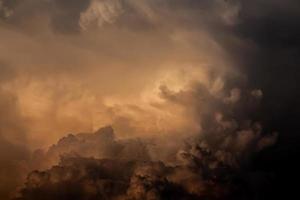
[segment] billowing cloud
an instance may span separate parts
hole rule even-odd
[[[41,150],[37,150],[32,158],[33,167],[43,169],[47,168],[53,165],[57,164],[61,157],[65,155],[69,156],[92,157],[101,159],[108,158],[113,159],[136,160],[149,160],[150,157],[147,150],[146,144],[139,139],[116,140],[115,134],[112,128],[108,126],[100,129],[93,134],[89,133],[82,133],[74,135],[72,134],[69,135],[60,139],[57,144],[53,145],[45,152]]]
[[[161,174],[177,165],[186,168],[182,162],[197,168],[202,153],[208,151],[214,162],[207,165],[218,166],[218,162],[225,162],[235,169],[248,163],[258,152],[275,143],[277,136],[274,130],[280,131],[279,142],[287,141],[281,138],[297,137],[294,129],[299,126],[294,119],[298,112],[299,91],[297,87],[299,58],[299,4],[297,0],[280,1],[276,0],[256,1],[236,0],[33,0],[0,0],[0,140],[1,146],[0,158],[2,162],[0,169],[2,183],[9,180],[8,185],[1,185],[1,196],[5,199],[20,183],[23,175],[32,170],[49,168],[57,164],[60,155],[65,153],[82,157],[107,158],[115,162],[119,159],[133,160],[138,166],[135,173],[142,173],[140,154],[134,151],[141,152],[149,163],[144,167],[152,170],[156,167],[155,178],[150,175],[135,175],[132,171],[125,185],[117,185],[124,194],[137,198],[163,198],[161,193],[179,191],[178,196],[188,195],[193,198],[210,188],[214,191],[223,188],[208,186],[201,176],[196,176],[193,170],[179,170],[178,178],[173,168],[166,181]],[[96,130],[110,124],[115,131],[105,137]],[[44,172],[36,172],[37,177],[52,173],[50,169]],[[7,174],[19,174],[13,181]],[[185,175],[194,180],[182,180]],[[147,194],[147,183],[152,187]],[[153,188],[161,183],[163,188]],[[53,190],[61,188],[53,185]],[[92,186],[91,190],[99,191]],[[276,155],[271,151],[270,156]]]
[[[37,151],[31,162],[42,170],[52,165],[52,168],[44,171],[34,171],[29,174],[25,186],[18,195],[17,199],[38,199],[45,198],[42,194],[46,194],[47,198],[62,198],[95,199],[99,198],[114,199],[189,199],[206,198],[210,199],[241,198],[252,199],[244,190],[252,190],[261,196],[261,192],[256,190],[247,179],[248,173],[255,173],[251,171],[244,171],[245,165],[250,161],[252,156],[263,149],[275,143],[277,135],[264,133],[261,124],[248,118],[255,110],[263,93],[259,90],[247,90],[219,88],[219,90],[210,90],[208,86],[198,83],[193,83],[178,91],[172,91],[165,86],[161,88],[161,97],[166,101],[156,105],[163,109],[165,105],[175,105],[183,108],[185,114],[192,122],[188,125],[199,125],[199,130],[189,134],[181,131],[187,131],[188,129],[169,133],[169,135],[137,135],[138,139],[116,139],[112,127],[104,127],[93,133],[83,133],[75,135],[69,135],[59,140],[57,144],[50,147],[47,152]],[[263,174],[258,176],[255,184],[261,184],[267,187],[262,180],[267,179]],[[61,189],[64,184],[68,184],[68,189]],[[246,185],[237,184],[241,182]]]
[[[166,199],[191,199],[206,198],[210,199],[239,198],[252,199],[244,190],[254,190],[251,192],[260,192],[251,186],[247,178],[249,172],[239,172],[242,168],[240,162],[229,156],[236,156],[240,159],[242,158],[237,151],[233,151],[227,154],[219,150],[214,149],[217,145],[210,149],[210,146],[201,146],[205,140],[200,140],[201,143],[191,145],[178,152],[178,161],[176,164],[168,165],[161,161],[153,161],[147,154],[146,145],[135,145],[139,143],[124,141],[115,141],[113,138],[113,130],[109,127],[105,127],[93,134],[85,134],[71,135],[60,140],[57,145],[52,146],[46,155],[41,155],[41,160],[58,153],[62,153],[59,163],[50,169],[43,171],[33,171],[28,175],[25,186],[18,194],[15,199],[21,200],[30,199],[51,199],[55,198],[62,199],[121,199],[147,199],[151,200]],[[239,142],[240,150],[249,150],[247,144]],[[255,182],[265,186],[262,180],[265,179],[264,175],[259,175],[260,179]],[[256,143],[256,139],[248,137],[248,142]],[[92,155],[99,158],[97,159],[87,156]],[[238,133],[242,138],[244,133]],[[226,144],[228,149],[231,144]],[[139,141],[140,144],[146,141]],[[242,183],[246,185],[239,185]]]

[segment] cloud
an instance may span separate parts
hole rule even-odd
[[[110,126],[101,128],[94,133],[82,133],[74,135],[70,134],[67,136],[60,139],[57,144],[52,145],[45,153],[41,150],[37,150],[32,158],[32,164],[34,168],[39,169],[45,169],[57,164],[61,156],[68,155],[73,155],[83,157],[92,157],[100,159],[112,159],[135,160],[148,160],[150,157],[147,150],[146,144],[138,139],[117,140],[115,137],[115,134],[112,128]]]
[[[122,6],[120,1],[119,0],[113,1],[103,1],[96,0],[92,1],[88,9],[80,14],[79,24],[82,29],[87,29],[90,25],[94,23],[98,26],[101,26],[106,23],[113,23],[116,18],[122,13]]]
[[[134,163],[110,160],[98,160],[86,158],[70,158],[66,157],[61,160],[60,165],[44,172],[35,171],[30,174],[27,180],[27,188],[23,190],[23,196],[17,199],[51,199],[55,198],[62,199],[68,199],[72,198],[79,199],[83,199],[88,198],[93,199],[97,198],[110,199],[119,195],[126,190],[130,174],[134,166]]]
[[[246,179],[248,172],[240,174],[237,169],[225,161],[213,154],[209,149],[197,146],[189,153],[181,153],[182,159],[186,161],[176,165],[167,165],[162,162],[156,162],[148,160],[143,161],[123,159],[120,157],[116,159],[97,159],[66,155],[62,157],[60,163],[45,171],[34,171],[29,174],[24,188],[23,188],[15,199],[21,200],[28,199],[68,199],[72,198],[79,199],[96,199],[100,198],[107,199],[156,199],[190,199],[207,198],[212,199],[235,198],[245,197],[251,199],[244,191],[248,189],[254,189],[249,186],[241,186],[240,183],[247,184],[251,184]],[[263,184],[260,179],[264,180],[264,175],[259,175],[256,184]]]
[[[117,199],[180,199],[185,198],[190,199],[205,198],[214,199],[251,197],[243,191],[252,190],[261,195],[259,191],[252,186],[247,177],[252,171],[243,170],[253,155],[276,142],[276,134],[264,134],[262,126],[257,122],[247,118],[255,111],[258,102],[262,96],[262,91],[256,90],[226,89],[227,85],[217,92],[206,85],[202,83],[193,82],[178,91],[172,91],[165,86],[161,88],[161,96],[165,101],[160,106],[174,104],[184,108],[185,115],[195,123],[199,123],[200,129],[187,137],[183,140],[180,132],[166,139],[162,136],[154,137],[151,141],[148,136],[139,135],[137,139],[116,139],[112,127],[104,127],[93,133],[83,133],[75,135],[69,135],[61,139],[46,152],[36,152],[34,167],[41,165],[41,169],[53,166],[52,168],[42,171],[34,171],[29,174],[25,186],[20,192],[18,200],[46,198],[42,194],[46,194],[47,198],[63,198],[94,199],[98,198]],[[264,174],[259,174],[256,184],[261,184],[265,187],[262,180],[267,179]],[[60,190],[66,183],[69,189]],[[169,147],[165,142],[177,144]],[[167,156],[157,156],[163,153]],[[177,140],[173,137],[182,138]],[[177,155],[172,159],[172,155]],[[241,181],[243,185],[237,183]]]
[[[122,1],[80,0],[71,1],[65,0],[1,0],[0,5],[0,61],[0,109],[4,112],[0,113],[0,141],[5,148],[14,152],[11,158],[0,152],[1,156],[10,167],[3,166],[3,173],[9,168],[17,174],[20,168],[50,167],[58,161],[60,154],[69,152],[70,149],[83,157],[90,156],[100,159],[104,157],[141,157],[137,152],[143,152],[151,162],[164,161],[164,167],[179,162],[198,162],[199,147],[210,150],[213,158],[220,162],[226,162],[230,167],[239,165],[256,153],[275,143],[277,136],[273,131],[278,129],[282,138],[297,137],[294,129],[298,127],[295,119],[298,111],[299,91],[297,87],[299,58],[298,1],[294,0],[281,1],[211,0],[126,0]],[[149,180],[150,184],[162,183],[169,185],[164,189],[153,189],[148,195],[141,177],[131,180],[136,187],[142,189],[140,193],[132,189],[131,195],[157,197],[174,184],[159,178]],[[107,124],[111,124],[115,131],[110,138],[74,134],[67,136],[48,150],[46,147],[53,144],[67,133],[85,132],[90,133]],[[25,167],[21,164],[14,165],[27,159],[27,151],[33,151],[37,148],[47,149],[34,153],[39,159]],[[198,186],[189,192],[198,195],[204,186]],[[187,186],[174,187],[185,195]],[[193,185],[193,181],[189,180],[187,184]],[[3,193],[12,190],[12,186]],[[261,104],[262,110],[256,108]],[[103,139],[108,145],[101,143]],[[181,155],[187,156],[182,160]],[[46,161],[39,161],[45,157]]]

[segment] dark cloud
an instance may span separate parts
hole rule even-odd
[[[155,161],[158,157],[150,157],[154,155],[150,144],[147,139],[131,140],[115,140],[112,127],[104,127],[91,134],[83,133],[62,138],[56,145],[51,146],[46,153],[36,152],[36,156],[33,161],[35,166],[46,163],[51,169],[43,171],[35,171],[29,174],[24,188],[20,192],[18,200],[33,199],[92,199],[126,199],[130,200],[139,199],[157,200],[162,199],[197,199],[201,198],[212,199],[250,199],[261,198],[270,180],[264,172],[260,173],[247,168],[252,156],[263,149],[275,143],[277,135],[269,135],[263,134],[263,129],[259,123],[246,118],[250,116],[244,112],[253,112],[263,93],[259,90],[253,90],[243,91],[235,88],[226,90],[222,93],[213,94],[204,84],[194,83],[178,92],[172,91],[166,87],[161,87],[161,96],[170,104],[177,104],[184,107],[188,107],[187,112],[192,112],[202,128],[200,133],[182,143],[170,153],[177,155],[176,161],[171,164],[168,160]],[[151,142],[158,146],[160,153],[167,151],[169,146],[159,143],[159,138]],[[60,157],[60,163],[55,165]],[[258,183],[261,187],[255,188]],[[252,191],[253,195],[249,195]]]
[[[193,163],[188,155],[184,155],[184,159],[188,160],[187,165],[168,166],[161,162],[142,161],[130,161],[105,159],[99,160],[90,158],[74,157],[63,157],[58,165],[46,171],[34,171],[28,175],[26,185],[20,192],[19,197],[14,198],[20,200],[33,199],[37,200],[42,199],[100,199],[121,199],[132,200],[145,199],[149,200],[168,199],[190,199],[190,200],[202,198],[209,199],[252,199],[258,197],[263,194],[255,186],[251,186],[253,181],[261,186],[265,186],[264,179],[269,180],[264,174],[256,173],[256,178],[248,180],[247,176],[255,177],[251,172],[246,172],[240,173],[233,168],[222,163],[215,163],[217,160],[210,152],[197,146],[197,157],[193,157]],[[249,195],[250,191],[254,193]]]
[[[19,108],[22,98],[18,98],[15,88],[10,89],[5,83],[12,82],[29,72],[31,80],[47,76],[52,72],[49,79],[64,74],[65,79],[76,77],[91,69],[91,74],[81,79],[90,80],[95,70],[106,68],[93,77],[104,82],[84,82],[87,87],[106,86],[91,91],[111,91],[115,85],[120,85],[120,91],[124,89],[126,80],[121,79],[126,76],[134,80],[126,91],[131,94],[134,87],[144,84],[144,79],[155,76],[158,70],[152,73],[152,68],[161,69],[161,63],[167,62],[168,67],[178,63],[186,66],[186,64],[207,65],[211,74],[208,79],[221,78],[225,83],[224,87],[214,85],[214,81],[209,82],[208,86],[198,82],[178,91],[167,85],[160,88],[160,98],[169,105],[183,108],[186,118],[201,128],[201,134],[192,135],[186,148],[179,145],[174,149],[165,151],[162,140],[154,147],[142,139],[135,139],[119,140],[110,128],[91,134],[71,134],[62,139],[45,152],[36,151],[31,161],[34,168],[51,166],[57,162],[62,154],[78,155],[77,161],[71,159],[71,163],[91,162],[96,171],[109,175],[105,178],[99,175],[100,182],[90,182],[92,174],[80,175],[76,178],[72,170],[80,171],[81,165],[74,169],[63,160],[58,166],[43,172],[33,172],[28,179],[28,184],[22,193],[24,199],[39,199],[46,191],[50,198],[85,198],[86,190],[91,193],[89,198],[107,198],[128,195],[135,199],[173,199],[186,197],[190,199],[199,197],[217,199],[212,193],[228,195],[227,191],[233,191],[236,186],[231,182],[240,181],[247,186],[247,192],[243,191],[241,195],[247,199],[251,193],[254,199],[264,199],[261,192],[251,187],[257,183],[268,182],[266,174],[273,173],[277,175],[275,190],[282,189],[292,175],[288,157],[297,157],[299,140],[297,117],[299,113],[299,59],[300,31],[299,27],[300,11],[299,1],[295,0],[252,0],[73,0],[0,0],[0,21],[4,47],[0,46],[4,64],[0,64],[0,144],[1,174],[17,174],[22,163],[27,157],[26,136],[28,125]],[[158,154],[174,158],[180,146],[182,160],[190,166],[184,173],[186,166],[174,167],[164,163],[152,162],[162,158]],[[103,165],[120,165],[127,169],[128,160],[134,160],[132,164],[124,177],[111,182],[111,174]],[[57,102],[48,118],[57,117],[55,112],[64,101],[63,94],[68,93],[72,100],[76,99],[63,88],[58,91],[51,100]],[[8,181],[7,188],[1,185],[1,194],[4,199],[20,179]],[[60,179],[56,182],[50,182],[49,177],[66,176],[71,173],[67,182],[71,187],[62,191],[65,179]],[[132,131],[136,126],[129,116],[117,118],[126,126],[133,125],[126,130]],[[276,141],[275,131],[280,132],[278,145],[262,150]],[[245,169],[239,170],[244,164],[255,170],[244,176]],[[104,161],[82,158],[92,156],[99,159],[108,158],[114,160]],[[122,66],[117,77],[112,65]],[[236,174],[244,174],[236,180],[231,176],[232,169]],[[188,173],[175,179],[176,169],[181,174]],[[106,187],[115,188],[106,195]],[[9,178],[5,175],[0,182],[6,182]],[[141,160],[149,161],[144,166],[140,164]],[[230,180],[224,179],[225,174],[230,174]],[[129,70],[133,68],[141,70],[135,73]],[[114,163],[119,159],[126,159],[119,164]],[[116,107],[114,115],[121,116]],[[87,186],[81,180],[89,182],[92,186]],[[175,135],[186,135],[180,130]],[[196,170],[205,171],[206,177]],[[107,64],[110,59],[118,63]],[[261,110],[255,109],[261,102]],[[254,158],[253,163],[249,163],[249,158]],[[186,176],[191,178],[187,180],[181,179]],[[89,68],[91,63],[97,67]],[[151,120],[144,123],[153,124]],[[99,67],[100,60],[103,67]],[[254,90],[247,88],[260,88]],[[48,89],[54,89],[52,85]]]
[[[29,175],[26,184],[26,188],[22,192],[22,197],[16,199],[79,199],[111,199],[119,195],[123,194],[128,186],[128,183],[135,164],[134,162],[128,162],[113,160],[98,160],[78,157],[72,158],[64,157],[58,166],[54,166],[49,170],[43,172],[35,171]]]
[[[199,137],[200,146],[208,148],[215,151],[216,155],[225,160],[226,163],[231,163],[231,165],[240,165],[243,159],[247,162],[248,156],[255,152],[259,151],[268,146],[273,145],[276,141],[277,133],[266,134],[260,122],[258,121],[259,115],[255,115],[259,110],[259,103],[263,95],[262,90],[243,90],[236,88],[228,89],[224,89],[224,92],[216,95],[207,89],[203,84],[195,83],[185,90],[174,92],[165,87],[160,88],[162,97],[173,103],[181,105],[187,108],[188,112],[192,113],[200,124],[201,128],[201,133]]]
[[[74,135],[70,134],[67,136],[60,139],[57,144],[53,145],[49,148],[47,152],[39,150],[35,152],[32,158],[32,163],[33,167],[38,168],[47,168],[59,162],[60,156],[67,155],[75,155],[83,157],[106,158],[113,159],[136,160],[150,160],[147,149],[146,144],[138,139],[117,140],[114,133],[113,129],[109,126],[100,129],[94,133],[82,133]]]

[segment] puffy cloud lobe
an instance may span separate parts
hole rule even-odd
[[[235,165],[243,159],[247,160],[247,156],[275,143],[277,139],[277,133],[267,134],[263,132],[262,126],[257,119],[251,119],[253,113],[259,112],[259,103],[263,93],[259,90],[243,90],[235,88],[231,89],[226,89],[226,86],[220,93],[213,93],[209,88],[202,84],[196,83],[198,84],[193,84],[184,90],[178,92],[174,92],[165,87],[160,88],[162,97],[173,103],[178,104],[186,108],[187,112],[192,112],[192,114],[201,127],[201,131],[198,137],[199,141],[195,144],[201,146],[201,148],[208,148],[217,157],[221,159],[220,161],[230,165]]]
[[[50,167],[53,165],[57,164],[61,156],[68,155],[79,156],[83,157],[106,158],[113,159],[136,160],[149,160],[149,156],[147,150],[146,144],[141,141],[142,140],[137,139],[117,140],[114,133],[113,129],[109,126],[100,129],[94,133],[82,133],[74,135],[70,134],[67,136],[60,139],[57,144],[53,145],[45,152],[41,150],[37,150],[33,155],[32,161],[31,161],[35,168],[42,168],[42,169]]]

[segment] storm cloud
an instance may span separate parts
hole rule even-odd
[[[143,182],[144,176],[138,176],[131,170],[122,184],[115,184],[123,194],[112,192],[113,196],[132,195],[136,198],[174,198],[159,195],[165,194],[170,195],[177,191],[178,198],[188,195],[191,199],[200,194],[197,187],[193,193],[188,186],[179,184],[171,178],[161,178],[167,170],[174,177],[174,164],[184,168],[180,162],[193,162],[192,168],[199,168],[199,155],[206,151],[215,159],[227,163],[236,174],[248,167],[253,169],[247,180],[265,174],[276,174],[276,190],[283,188],[282,183],[290,182],[282,172],[291,173],[288,157],[296,157],[299,138],[297,130],[298,126],[296,118],[299,112],[298,66],[299,62],[299,28],[300,6],[298,0],[264,0],[91,0],[0,0],[0,140],[1,180],[9,184],[1,185],[0,196],[5,199],[21,184],[25,174],[36,169],[43,170],[34,173],[40,182],[42,176],[49,177],[55,165],[65,168],[65,162],[58,163],[60,156],[66,153],[68,158],[76,155],[80,159],[103,165],[101,159],[107,158],[114,162],[125,159],[120,165],[127,166],[131,161],[140,167],[141,160],[148,162],[145,168],[158,168],[154,179],[151,175],[148,181],[152,188],[148,195]],[[203,188],[217,189],[203,182],[203,177],[192,170],[192,180],[200,177]],[[113,127],[106,136],[96,130],[108,125]],[[23,192],[24,198],[32,198],[28,192]],[[59,185],[51,185],[53,190],[60,189]],[[74,183],[77,188],[82,186],[81,181]],[[12,173],[17,174],[14,180],[9,178]],[[97,195],[104,189],[94,189]],[[43,185],[39,189],[46,191],[47,187]],[[72,170],[66,167],[65,174]],[[160,189],[153,187],[162,184]]]

